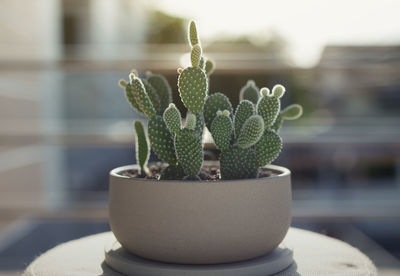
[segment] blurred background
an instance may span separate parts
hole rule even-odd
[[[299,120],[285,123],[282,133],[285,149],[274,163],[291,168],[293,187],[293,226],[320,232],[343,240],[359,248],[374,261],[382,275],[400,275],[400,24],[398,17],[400,2],[395,0],[279,1],[200,1],[156,0],[0,0],[0,275],[16,275],[39,254],[60,243],[78,237],[109,230],[107,219],[108,172],[113,168],[135,162],[132,120],[141,117],[131,109],[117,83],[134,68],[143,73],[148,70],[165,75],[173,88],[174,98],[178,104],[176,68],[187,64],[189,48],[186,41],[186,27],[190,19],[196,20],[205,54],[216,61],[217,68],[211,78],[210,92],[224,92],[236,107],[240,88],[250,79],[254,79],[259,87],[280,83],[288,88],[282,104],[299,103],[305,107],[305,115]]]

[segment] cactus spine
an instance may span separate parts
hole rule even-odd
[[[259,89],[254,81],[249,80],[239,93],[240,101],[234,112],[231,103],[223,93],[215,93],[208,95],[209,79],[215,68],[214,62],[204,56],[195,23],[191,21],[189,25],[188,38],[191,49],[191,66],[183,69],[178,67],[178,91],[184,106],[188,109],[185,126],[183,128],[181,113],[172,102],[171,88],[164,76],[147,72],[146,77],[141,79],[136,71],[132,71],[129,82],[122,80],[118,83],[124,89],[127,100],[134,109],[148,118],[148,140],[142,123],[136,120],[134,124],[136,139],[136,159],[142,174],[147,173],[147,164],[150,153],[149,141],[156,155],[168,165],[161,172],[160,179],[183,179],[198,180],[203,161],[203,148],[202,141],[204,125],[210,131],[217,148],[221,151],[220,158],[221,179],[228,179],[253,178],[257,177],[259,168],[269,164],[276,159],[282,149],[282,140],[278,133],[283,121],[296,119],[302,115],[302,106],[295,104],[291,105],[282,110],[280,100],[286,89],[281,85],[275,85],[271,91],[266,87]]]

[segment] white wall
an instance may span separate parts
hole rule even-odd
[[[0,0],[0,60],[51,60],[59,58],[61,51],[61,44],[60,29],[61,25],[60,14],[61,5],[60,0],[37,0],[33,1],[19,0]]]

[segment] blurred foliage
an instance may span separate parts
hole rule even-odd
[[[254,34],[243,35],[237,36],[222,36],[214,40],[206,46],[208,51],[215,51],[234,52],[240,50],[245,51],[249,53],[284,53],[286,49],[287,42],[277,33],[271,30],[266,30],[266,31]]]
[[[186,25],[188,20],[184,18],[176,17],[157,10],[150,11],[148,24],[149,28],[147,29],[146,38],[146,43],[157,44],[186,43]]]

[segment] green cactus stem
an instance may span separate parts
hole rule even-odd
[[[194,21],[191,21],[189,24],[188,40],[190,45],[192,47],[197,44],[200,44],[200,41],[198,36],[197,29],[196,25]]]
[[[221,179],[237,179],[256,178],[258,174],[258,168],[256,165],[256,156],[255,152],[252,148],[244,149],[236,146],[232,146],[221,153],[220,157],[220,161]]]
[[[196,115],[192,113],[188,112],[186,117],[185,128],[192,130],[194,130],[196,126]]]
[[[284,94],[286,90],[285,87],[279,84],[278,84],[274,86],[272,90],[272,95],[277,98],[281,98]]]
[[[148,128],[148,132],[150,140],[151,145],[153,149],[157,156],[165,162],[171,165],[176,164],[177,162],[175,151],[173,138],[164,120],[161,116],[157,115],[149,120]]]
[[[158,95],[160,100],[160,110],[163,111],[167,108],[170,103],[172,103],[172,95],[171,88],[168,82],[164,76],[157,74],[152,74],[151,72],[147,72],[146,74],[148,83],[154,88]]]
[[[131,85],[128,82],[125,87],[125,94],[126,98],[130,104],[132,108],[138,112],[139,113],[144,114],[140,108],[140,107],[136,99],[136,97],[133,93]]]
[[[130,86],[132,89],[132,93],[141,111],[143,111],[144,115],[149,118],[155,117],[156,113],[156,112],[147,93],[146,94],[145,88],[141,80],[132,73],[130,75]]]
[[[261,138],[255,146],[256,155],[257,163],[257,167],[259,167],[267,165],[277,158],[282,148],[282,140],[278,134],[275,131],[271,130],[265,130],[264,133]]]
[[[208,76],[209,76],[214,72],[215,68],[215,64],[212,60],[208,59],[207,59],[205,63],[205,71]]]
[[[282,114],[283,119],[288,120],[293,120],[297,119],[302,115],[303,111],[303,109],[301,105],[297,104],[292,104],[281,111],[281,116]]]
[[[263,117],[265,125],[266,129],[271,127],[274,123],[279,113],[280,109],[280,98],[284,92],[284,88],[280,85],[276,85],[273,89],[272,93],[266,88],[262,88],[260,91],[262,97],[257,104],[257,113]]]
[[[145,90],[148,95],[155,110],[158,115],[162,115],[163,110],[162,110],[159,96],[155,89],[154,89],[146,79],[141,79],[142,82],[145,88]]]
[[[180,111],[176,108],[175,104],[171,103],[168,107],[164,112],[163,114],[163,118],[167,126],[171,133],[176,134],[181,130],[181,116]]]
[[[193,46],[191,53],[191,62],[193,67],[201,67],[199,68],[203,69],[203,67],[198,65],[200,65],[200,63],[202,51],[201,47],[197,44]]]
[[[202,111],[205,99],[207,94],[208,88],[208,82],[207,77],[204,71],[198,67],[189,67],[184,69],[181,73],[178,78],[178,88],[182,101],[186,107],[193,113],[198,114]]]
[[[210,131],[211,125],[215,117],[218,110],[228,110],[231,115],[232,113],[232,106],[228,98],[224,94],[220,93],[216,93],[209,95],[206,100],[204,106],[204,115],[205,123],[207,127]]]
[[[125,80],[121,79],[119,82],[119,86],[122,88],[126,88],[128,84]]]
[[[301,105],[297,104],[292,104],[281,111],[276,120],[274,124],[273,124],[271,128],[277,132],[279,132],[280,129],[284,120],[293,120],[297,119],[302,115],[303,111],[303,109]]]
[[[282,118],[281,114],[278,114],[278,115],[275,121],[271,127],[271,129],[278,133],[281,127],[283,122],[283,118]]]
[[[264,131],[264,123],[263,118],[259,115],[252,115],[244,123],[237,141],[238,141],[238,146],[242,148],[246,148],[250,147],[256,143],[258,142],[258,141],[261,137]]]
[[[246,84],[240,91],[240,101],[244,100],[248,100],[254,104],[257,104],[259,97],[259,88],[258,88],[253,80],[249,80]]]
[[[134,124],[135,132],[136,136],[135,138],[136,160],[137,164],[139,164],[140,170],[139,174],[144,175],[148,173],[147,163],[149,158],[150,152],[150,146],[144,129],[143,124],[139,121],[135,121]]]
[[[234,124],[235,138],[239,137],[241,129],[242,129],[243,125],[247,119],[251,116],[256,114],[256,112],[254,106],[252,102],[248,100],[242,100],[239,104],[236,110],[236,112],[234,118]]]
[[[197,176],[200,171],[202,165],[203,157],[202,146],[200,138],[196,134],[194,130],[189,129],[185,128],[178,133],[175,137],[175,145],[176,155],[179,162],[182,166],[186,175],[189,176]]]
[[[179,165],[170,165],[165,168],[161,171],[160,178],[160,180],[181,180],[185,177],[185,173],[181,165],[177,164]]]
[[[232,122],[230,116],[230,114],[228,110],[224,110],[223,112],[218,110],[217,115],[212,123],[210,131],[217,147],[222,151],[224,151],[228,149],[230,142],[232,131],[233,125],[232,127]]]

